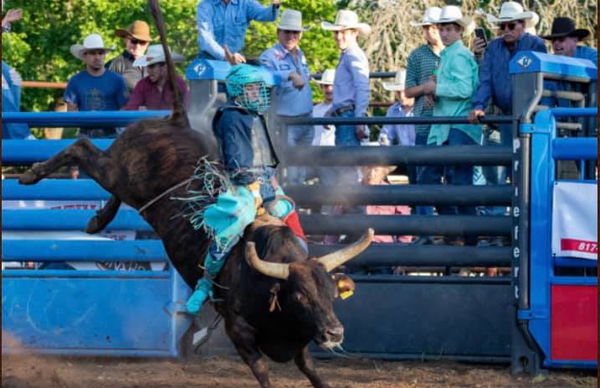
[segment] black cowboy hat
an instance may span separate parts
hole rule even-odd
[[[542,38],[548,40],[559,39],[565,37],[575,37],[579,40],[585,39],[590,33],[590,31],[586,29],[577,29],[574,20],[567,17],[556,17],[553,21],[550,35],[542,36]]]

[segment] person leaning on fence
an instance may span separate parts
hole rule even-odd
[[[478,79],[478,68],[472,53],[465,47],[461,39],[464,32],[470,30],[472,26],[471,18],[465,17],[457,6],[445,6],[442,10],[439,20],[435,22],[439,26],[440,36],[446,48],[441,52],[440,65],[435,77],[422,86],[425,94],[431,94],[435,97],[434,116],[444,116],[465,117],[472,110],[471,97],[477,87]],[[480,144],[482,130],[480,126],[467,124],[433,124],[428,137],[428,144],[440,146],[467,145]],[[473,167],[469,165],[449,166],[427,166],[433,172],[427,176],[433,178],[422,183],[440,183],[440,178],[443,174],[446,184],[463,185],[471,185],[473,178]],[[437,208],[439,214],[455,214],[476,215],[475,207],[469,206],[453,207],[441,206]],[[478,239],[474,236],[466,236],[465,244],[476,245]]]
[[[411,22],[410,25],[414,27],[421,27],[425,42],[410,53],[407,61],[405,91],[407,97],[415,98],[413,110],[413,116],[418,117],[430,117],[433,113],[433,104],[429,103],[427,95],[423,91],[423,86],[430,78],[439,65],[439,56],[444,47],[439,35],[438,26],[433,23],[440,17],[441,9],[437,7],[428,7],[425,12],[422,20],[418,22]],[[415,144],[423,146],[427,144],[427,139],[430,128],[430,124],[417,124],[415,127]],[[418,215],[433,215],[433,208],[430,206],[417,206],[412,210]],[[415,166],[415,181],[417,184],[421,183],[422,175],[428,171],[422,171],[424,167]],[[430,236],[421,236],[414,243],[418,245],[432,243]]]
[[[117,29],[114,34],[123,39],[126,48],[121,54],[108,62],[105,67],[117,73],[122,75],[126,82],[129,92],[133,90],[138,82],[147,75],[145,67],[133,65],[135,61],[144,55],[150,43],[153,39],[150,34],[150,26],[144,21],[136,20],[125,29]]]
[[[197,228],[205,228],[213,240],[204,261],[204,277],[198,281],[195,290],[186,303],[187,312],[197,314],[206,300],[212,295],[213,280],[222,268],[230,251],[239,240],[247,226],[252,223],[257,215],[267,212],[271,215],[282,219],[302,241],[306,242],[293,202],[284,193],[275,179],[275,171],[278,161],[263,115],[269,109],[270,101],[268,86],[265,80],[266,70],[246,64],[231,66],[225,81],[230,101],[218,110],[213,122],[213,128],[221,149],[222,161],[227,177],[223,182],[227,188],[218,195],[216,202],[205,207],[200,214],[201,225],[193,224]]]
[[[479,84],[475,93],[472,98],[473,108],[469,114],[470,122],[477,124],[488,108],[501,115],[512,115],[512,81],[509,72],[509,63],[518,51],[527,51],[546,52],[546,48],[542,39],[526,32],[527,29],[535,26],[534,22],[540,18],[533,12],[525,11],[521,5],[515,2],[510,1],[502,4],[499,16],[488,15],[487,19],[489,23],[499,26],[500,36],[490,42],[484,52],[479,71]],[[495,145],[512,146],[512,124],[494,124],[486,129],[484,140],[484,145]],[[510,170],[503,166],[488,166],[483,168],[483,175],[488,184],[503,185],[510,175]],[[484,207],[486,214],[495,215],[503,215],[507,211],[505,206]],[[477,39],[475,45],[480,43]]]
[[[369,69],[368,59],[364,52],[359,46],[357,40],[358,36],[370,33],[371,29],[369,25],[358,21],[358,17],[355,12],[348,10],[339,10],[334,23],[322,22],[322,28],[333,31],[335,41],[341,52],[335,74],[332,106],[326,116],[350,118],[366,116],[370,98]],[[368,137],[365,125],[336,125],[335,146],[359,146],[361,140]],[[354,167],[338,167],[339,172],[337,182],[339,184],[353,185],[358,184],[359,178],[358,169]]]
[[[245,34],[250,21],[272,22],[277,18],[280,4],[280,0],[271,0],[271,5],[266,7],[255,0],[201,0],[197,7],[197,19],[199,54],[200,58],[226,60],[224,48],[226,44],[233,55],[234,64],[246,63],[245,57],[241,54],[245,44]]]
[[[134,66],[143,68],[147,68],[148,75],[138,82],[124,109],[127,110],[167,110],[172,108],[173,104],[173,95],[171,89],[163,46],[160,44],[152,45],[148,48],[147,54],[138,59],[134,62]],[[177,74],[176,81],[179,90],[186,105],[189,103],[189,93],[187,85],[183,78]],[[171,52],[171,56],[174,62],[180,62],[184,60],[184,56]]]
[[[126,104],[128,97],[128,91],[124,80],[122,76],[110,70],[105,69],[104,65],[106,53],[112,49],[105,47],[102,37],[97,34],[90,34],[84,39],[83,44],[72,45],[70,49],[71,54],[85,63],[86,68],[69,79],[64,95],[64,99],[69,111],[100,111],[119,110]],[[104,137],[116,137],[115,128],[102,128],[96,129],[82,128],[79,135],[93,138]]]
[[[284,125],[280,118],[310,118],[312,111],[312,90],[309,84],[310,73],[305,56],[299,45],[303,32],[309,29],[302,26],[302,15],[299,11],[287,9],[283,13],[277,29],[278,43],[263,52],[259,59],[261,64],[272,72],[275,76],[280,78],[281,83],[273,89],[272,101],[276,115],[273,121],[278,128],[275,132],[281,135],[286,132]],[[311,145],[314,135],[314,129],[312,125],[288,125],[287,129],[287,146],[306,146]],[[305,184],[307,167],[289,166],[287,170],[287,184],[294,185]]]

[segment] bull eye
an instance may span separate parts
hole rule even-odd
[[[306,296],[300,292],[295,292],[294,295],[295,300],[300,303],[305,304],[307,300]]]

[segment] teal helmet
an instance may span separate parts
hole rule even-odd
[[[241,64],[231,67],[225,79],[227,90],[229,97],[235,100],[242,107],[249,110],[261,113],[265,112],[269,109],[270,103],[270,91],[266,75],[264,70],[258,67],[245,64]],[[246,86],[254,83],[255,85],[252,91]]]

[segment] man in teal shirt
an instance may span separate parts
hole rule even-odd
[[[439,34],[446,48],[440,54],[440,64],[436,76],[423,85],[424,93],[430,95],[429,99],[435,101],[433,116],[455,116],[466,117],[472,109],[471,98],[478,85],[478,67],[472,54],[464,45],[461,40],[463,32],[471,22],[470,18],[464,17],[457,6],[445,6],[438,21],[433,22],[439,26]],[[427,144],[440,146],[449,145],[470,145],[481,144],[482,129],[479,125],[463,124],[437,124],[431,126]],[[472,185],[473,173],[473,167],[468,165],[454,166],[434,166],[428,167],[436,170],[437,174],[424,174],[431,176],[431,181],[422,183],[439,183],[443,174],[447,184],[464,185]],[[446,207],[440,206],[437,211],[441,214],[458,214],[473,215],[477,214],[474,207]],[[477,241],[476,236],[467,236],[464,244],[475,245]]]

